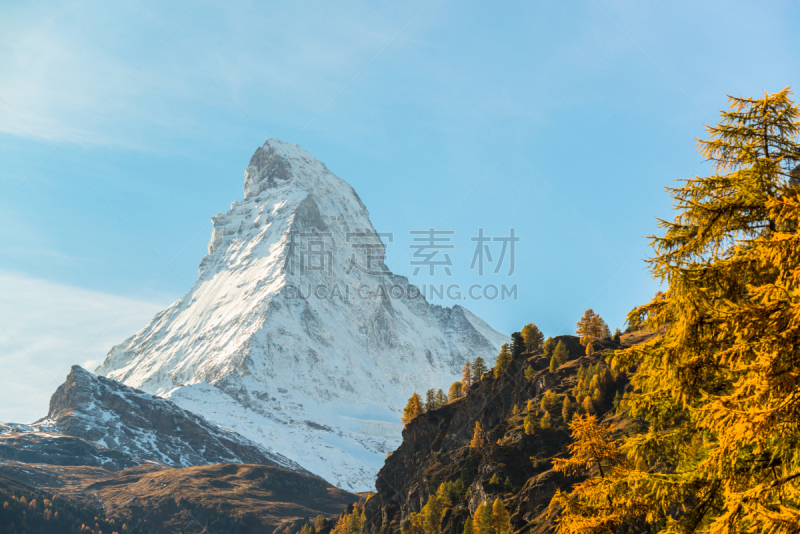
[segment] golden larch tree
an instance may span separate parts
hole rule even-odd
[[[529,324],[525,325],[521,331],[521,334],[525,344],[526,351],[532,353],[536,352],[541,349],[544,339],[543,333],[541,331],[533,322]]]
[[[502,499],[496,498],[492,507],[492,525],[493,529],[496,534],[507,534],[512,531],[510,520],[510,514],[504,505]]]
[[[580,340],[581,344],[585,346],[589,343],[598,341],[603,339],[604,335],[608,328],[602,318],[591,309],[587,309],[579,321],[576,326],[576,333]]]
[[[472,383],[472,366],[471,362],[467,361],[464,366],[462,370],[462,380],[461,382],[463,391],[465,391],[469,388]]]
[[[483,446],[484,440],[482,427],[479,421],[476,421],[473,437],[470,444],[470,448],[474,450],[480,450]]]
[[[800,163],[800,115],[788,89],[756,99],[733,97],[719,124],[707,127],[709,139],[699,141],[699,150],[713,165],[712,175],[685,180],[681,187],[669,188],[678,212],[673,221],[660,220],[665,235],[653,238],[655,254],[649,261],[653,275],[669,289],[631,312],[627,323],[659,333],[651,340],[616,353],[611,368],[627,370],[634,391],[625,403],[630,416],[643,421],[648,431],[609,443],[604,471],[556,498],[565,508],[559,520],[559,532],[601,532],[635,524],[654,532],[697,532],[720,534],[747,532],[791,533],[800,531],[800,312],[800,188],[793,172]]]
[[[404,409],[401,421],[406,425],[425,411],[422,400],[419,394],[414,393]]]

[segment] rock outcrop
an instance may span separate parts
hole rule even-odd
[[[512,525],[517,532],[549,532],[553,526],[545,512],[556,489],[568,490],[575,481],[552,469],[552,458],[564,455],[571,438],[561,415],[563,396],[571,393],[577,382],[577,371],[581,365],[605,367],[602,352],[587,357],[575,336],[559,336],[556,340],[566,343],[571,358],[554,373],[549,373],[549,358],[539,354],[524,354],[513,359],[509,368],[498,379],[489,374],[468,389],[468,394],[436,410],[417,417],[404,429],[402,445],[389,456],[376,481],[377,494],[366,503],[366,534],[395,534],[412,513],[418,513],[442,482],[458,483],[461,492],[443,518],[442,529],[443,534],[462,534],[466,521],[481,503],[489,499],[501,498],[511,515]],[[625,376],[621,375],[606,385],[604,396],[597,408],[600,413],[613,413],[612,401],[617,392],[624,390],[627,383]],[[542,416],[541,401],[547,391],[558,395],[557,406],[550,410],[552,422],[549,428],[542,428],[539,423]],[[484,446],[478,451],[469,448],[477,421],[484,430]],[[524,432],[523,421],[528,414],[535,418],[536,428],[532,436]],[[610,340],[596,346],[599,351],[619,348]],[[536,372],[527,380],[524,373],[529,366]],[[527,402],[533,400],[533,412],[527,412]]]
[[[80,438],[32,429],[28,430],[12,429],[0,423],[0,458],[22,463],[31,463],[61,466],[86,466],[99,467],[109,471],[118,471],[148,463],[147,461],[103,446],[98,443]]]
[[[49,413],[46,417],[30,425],[32,430],[51,433],[52,443],[66,444],[69,436],[101,444],[104,454],[145,459],[174,467],[181,467],[234,462],[282,467],[310,474],[286,458],[270,451],[232,432],[225,431],[201,417],[182,409],[169,400],[154,396],[103,377],[99,377],[78,366],[73,366],[66,380],[51,397]],[[86,460],[76,459],[71,465],[95,465],[106,467],[103,463],[79,463]],[[123,469],[131,466],[122,462]]]

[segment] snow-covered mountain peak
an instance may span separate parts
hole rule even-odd
[[[325,166],[299,145],[276,139],[268,139],[253,155],[245,171],[245,180],[244,193],[245,199],[255,196],[268,189],[277,187],[290,181],[296,180],[307,182],[299,185],[306,185],[310,182],[309,178],[326,178],[342,181],[330,173]]]
[[[428,303],[405,277],[390,272],[384,261],[385,248],[356,192],[300,146],[271,138],[256,150],[245,172],[245,198],[232,204],[230,210],[212,217],[213,229],[207,255],[201,261],[199,279],[186,296],[156,316],[149,325],[112,350],[96,372],[153,394],[168,396],[179,405],[270,447],[333,483],[352,490],[369,489],[387,451],[400,442],[399,412],[410,394],[433,387],[446,389],[458,376],[465,361],[481,356],[491,361],[507,338],[462,307],[446,308]]]

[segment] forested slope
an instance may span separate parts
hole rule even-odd
[[[571,441],[564,417],[564,398],[569,396],[568,419],[577,411],[584,412],[578,405],[585,397],[593,378],[602,394],[588,411],[613,417],[617,428],[625,426],[622,417],[615,415],[615,396],[618,404],[627,383],[625,374],[611,374],[603,358],[612,351],[649,338],[649,334],[638,332],[624,335],[617,342],[607,339],[598,343],[590,356],[575,336],[560,336],[554,340],[565,343],[570,358],[554,371],[550,371],[550,357],[540,352],[514,356],[507,369],[496,378],[491,371],[466,390],[466,395],[417,417],[405,427],[403,444],[389,456],[377,479],[377,494],[366,502],[364,531],[370,534],[384,534],[413,529],[412,514],[419,513],[438,490],[442,511],[441,533],[461,534],[469,517],[475,513],[481,503],[501,499],[510,516],[510,525],[514,531],[531,528],[533,532],[545,532],[552,526],[546,518],[548,505],[557,488],[568,490],[576,481],[552,470],[552,458],[566,457],[566,447]],[[474,446],[476,422],[483,429],[480,447]],[[525,431],[525,419],[533,422],[533,428]]]

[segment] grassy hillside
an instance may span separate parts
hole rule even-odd
[[[274,532],[292,534],[319,515],[334,518],[349,505],[358,501],[358,496],[334,487],[318,478],[270,466],[239,464],[221,464],[180,469],[166,469],[160,466],[138,467],[114,473],[96,467],[74,466],[59,466],[5,462],[0,469],[0,533],[18,533],[125,532],[129,529],[138,533],[221,533],[260,534]]]

